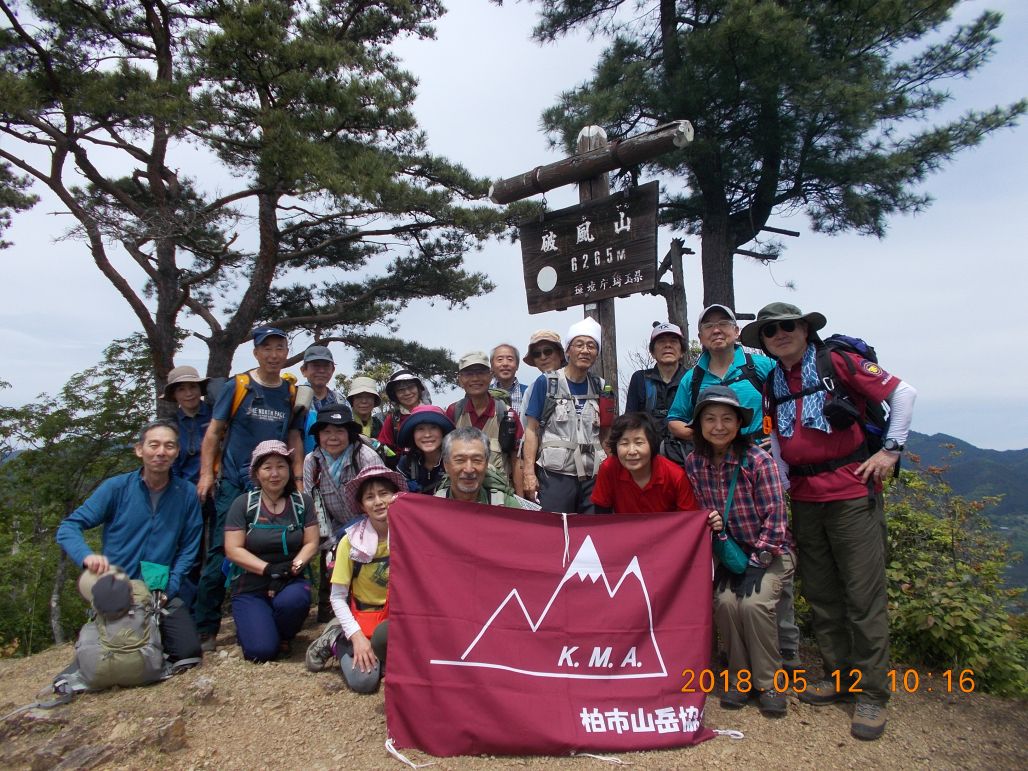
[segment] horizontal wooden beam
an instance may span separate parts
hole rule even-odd
[[[692,141],[694,134],[692,124],[685,120],[679,120],[622,140],[614,140],[604,147],[588,151],[545,166],[539,166],[532,170],[516,176],[494,182],[490,188],[489,199],[498,204],[506,204],[562,186],[598,176],[614,169],[634,166],[674,149],[684,147]]]
[[[777,255],[769,255],[743,249],[736,249],[733,253],[765,261],[769,261],[777,259]]]
[[[760,228],[761,230],[783,235],[794,237],[799,237],[801,232],[764,225]]]

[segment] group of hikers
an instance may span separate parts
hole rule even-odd
[[[669,512],[704,517],[713,542],[713,617],[727,657],[728,687],[720,698],[722,708],[739,710],[752,701],[769,718],[787,715],[787,695],[774,676],[801,668],[792,579],[798,570],[826,674],[797,693],[806,704],[825,705],[856,699],[850,733],[860,739],[876,739],[884,732],[889,648],[882,481],[895,470],[907,438],[916,391],[881,368],[862,340],[821,340],[826,317],[777,301],[766,306],[741,330],[732,308],[711,304],[698,317],[701,357],[687,367],[688,341],[676,324],[655,322],[648,345],[655,366],[633,373],[620,417],[610,388],[592,372],[600,351],[601,327],[589,317],[572,324],[563,337],[551,329],[532,333],[524,357],[510,342],[460,356],[456,378],[465,395],[444,409],[434,404],[424,380],[406,368],[393,372],[381,395],[374,379],[354,376],[345,394],[332,388],[335,364],[329,348],[314,344],[303,353],[301,386],[283,369],[290,354],[286,332],[268,325],[253,330],[254,369],[228,379],[217,394],[192,366],[172,369],[163,397],[176,405],[176,419],[147,424],[134,448],[142,469],[107,480],[59,526],[57,541],[84,573],[79,586],[94,608],[94,624],[111,624],[134,608],[160,630],[166,674],[191,666],[216,647],[226,592],[244,658],[259,663],[287,654],[312,605],[314,560],[318,564],[317,619],[326,625],[306,651],[306,668],[321,672],[335,659],[348,686],[359,693],[376,691],[385,667],[388,633],[389,507],[399,493],[422,494],[487,505],[582,514]],[[80,635],[77,658],[61,681],[81,685],[89,659]],[[84,531],[103,525],[101,552],[87,545]],[[517,376],[520,362],[539,371],[525,384]]]

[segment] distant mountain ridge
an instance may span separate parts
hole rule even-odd
[[[1000,502],[985,509],[982,513],[1004,537],[1011,541],[1015,549],[1028,556],[1028,449],[1010,450],[1003,451],[979,448],[961,439],[941,433],[930,435],[911,432],[907,445],[908,452],[919,457],[921,467],[937,466],[946,467],[945,480],[957,495],[972,501],[987,496],[1002,496]],[[1019,564],[1012,566],[1008,575],[1012,586],[1028,587],[1028,564],[1023,560]]]

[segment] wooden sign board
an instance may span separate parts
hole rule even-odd
[[[519,226],[528,309],[533,314],[653,290],[656,284],[657,256],[657,214],[658,182],[654,181],[628,191],[545,214],[543,219],[526,222]]]

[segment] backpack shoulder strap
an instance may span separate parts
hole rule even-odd
[[[256,522],[259,515],[260,501],[260,490],[251,490],[247,492],[248,497],[247,502],[246,519],[248,530],[252,529]]]
[[[293,506],[294,518],[299,529],[303,530],[304,524],[305,505],[304,503],[302,493],[294,490],[290,495]]]
[[[245,398],[247,393],[250,389],[250,377],[248,373],[244,373],[233,376],[234,389],[232,402],[229,417],[230,422],[234,417]]]
[[[465,412],[466,397],[457,400],[454,405],[454,412],[453,423],[455,426]]]
[[[692,369],[690,384],[691,398],[691,403],[694,410],[698,400],[705,371],[697,364]]]
[[[556,407],[556,401],[559,389],[559,372],[546,373],[546,393],[544,405],[540,420],[540,428],[544,430]]]

